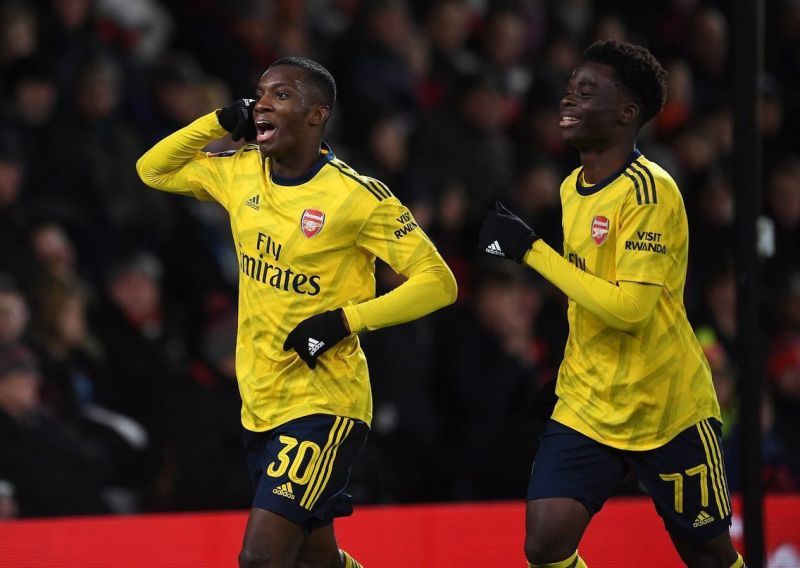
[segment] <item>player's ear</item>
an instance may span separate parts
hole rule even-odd
[[[638,121],[641,110],[638,104],[632,101],[630,101],[623,104],[620,110],[619,119],[620,124],[625,125]]]
[[[326,105],[319,106],[315,106],[312,110],[309,120],[310,125],[315,126],[324,125],[327,121],[330,116],[331,112],[330,106]]]

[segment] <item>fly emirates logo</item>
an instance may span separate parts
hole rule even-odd
[[[282,246],[265,233],[258,232],[256,239],[256,248],[258,252],[258,256],[251,256],[242,251],[243,247],[240,242],[240,264],[243,274],[255,280],[271,287],[289,292],[314,296],[320,293],[320,275],[312,275],[296,272],[290,268],[279,265]]]

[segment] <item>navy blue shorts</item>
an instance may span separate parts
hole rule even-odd
[[[274,512],[298,524],[306,534],[333,521],[335,517],[351,515],[353,510],[351,496],[345,492],[349,481],[351,467],[365,444],[369,428],[363,421],[331,415],[316,414],[293,420],[266,432],[244,431],[245,456],[255,489],[252,506]]]
[[[627,451],[609,447],[551,419],[542,436],[531,474],[527,496],[528,500],[557,497],[573,498],[583,504],[591,515],[596,514],[631,469],[649,493],[669,533],[696,543],[704,543],[728,529],[731,521],[731,507],[721,448],[721,424],[715,419],[704,420],[684,430],[664,446],[646,451]]]

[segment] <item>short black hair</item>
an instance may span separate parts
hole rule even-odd
[[[305,70],[314,88],[319,93],[324,104],[330,107],[331,112],[335,106],[337,89],[335,81],[331,73],[321,64],[313,60],[304,57],[296,56],[286,56],[275,60],[270,66],[270,68],[283,65],[298,67]]]
[[[646,123],[662,110],[666,101],[666,79],[667,73],[655,57],[645,47],[630,43],[613,39],[606,39],[597,41],[590,45],[583,54],[582,61],[587,62],[595,62],[608,65],[614,70],[617,81],[635,97],[640,104],[641,112],[641,119],[640,126]]]

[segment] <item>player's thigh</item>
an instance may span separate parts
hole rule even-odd
[[[529,561],[535,563],[548,563],[562,560],[574,552],[592,516],[597,513],[628,472],[628,466],[617,450],[603,445],[574,430],[550,419],[541,437],[531,474],[527,497],[525,550]]]
[[[297,559],[295,564],[295,568],[341,568],[341,560],[337,543],[334,532],[333,523],[313,530],[306,538],[300,548]]]
[[[273,512],[257,508],[252,508],[247,523],[241,551],[239,555],[239,568],[289,568],[293,567],[304,538],[304,534],[299,525]]]
[[[721,445],[721,424],[713,419],[707,419],[687,428],[665,445],[655,449],[641,452],[627,452],[626,456],[641,482],[650,494],[678,551],[686,562],[691,555],[691,566],[717,566],[716,562],[728,562],[727,567],[736,560],[736,553],[731,544],[728,534],[732,513]]]
[[[252,507],[273,512],[297,524],[306,536],[315,529],[330,524],[335,517],[352,514],[352,500],[346,491],[352,465],[364,445],[368,429],[364,422],[338,416],[315,414],[293,420],[267,433],[246,433],[246,450],[247,458],[256,487]]]

